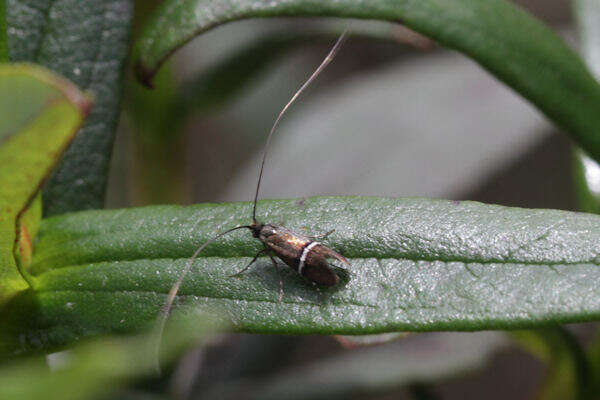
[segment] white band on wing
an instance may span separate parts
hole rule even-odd
[[[315,241],[313,242],[312,242],[304,249],[300,258],[300,260],[298,268],[298,273],[301,274],[304,267],[307,256],[311,250],[313,248],[320,243]]]

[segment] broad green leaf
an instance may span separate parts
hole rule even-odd
[[[0,64],[0,131],[3,138],[0,148],[0,228],[0,305],[18,291],[26,288],[24,265],[17,265],[17,257],[22,263],[30,259],[31,241],[41,217],[39,202],[33,201],[41,185],[75,134],[90,106],[89,101],[70,83],[41,68],[32,65]],[[34,206],[27,212],[27,208],[33,202]]]
[[[65,155],[59,167],[44,188],[44,215],[59,214],[68,211],[103,207],[108,170],[119,111],[121,92],[121,83],[124,61],[128,51],[131,20],[133,12],[132,0],[7,0],[7,15],[10,57],[12,61],[24,61],[38,63],[60,73],[83,89],[94,93],[95,104],[84,126]]]
[[[533,103],[553,121],[567,130],[580,145],[596,159],[600,161],[600,137],[597,133],[600,122],[597,106],[600,102],[600,89],[576,54],[553,32],[541,23],[508,2],[500,0],[420,0],[375,0],[368,2],[357,0],[281,0],[258,2],[251,0],[221,1],[199,0],[167,0],[160,6],[137,44],[137,71],[141,80],[149,82],[160,64],[175,50],[199,34],[224,23],[246,18],[293,16],[322,16],[400,21],[410,28],[434,39],[443,45],[466,54]]]
[[[486,332],[484,333],[446,333],[424,334],[386,345],[359,349],[333,356],[302,366],[285,370],[268,378],[258,379],[245,379],[227,382],[208,389],[206,398],[233,399],[241,398],[252,399],[304,399],[347,399],[359,392],[364,399],[374,394],[381,395],[412,383],[438,383],[442,380],[451,379],[484,366],[493,353],[508,342],[501,333]]]
[[[259,202],[258,215],[270,223],[283,223],[287,228],[316,235],[336,229],[324,243],[348,257],[352,267],[345,273],[339,269],[341,283],[335,288],[318,290],[285,265],[281,267],[284,289],[283,302],[279,302],[278,277],[268,258],[262,258],[241,278],[228,277],[246,265],[262,245],[247,232],[237,231],[207,247],[182,285],[177,303],[201,309],[222,310],[238,332],[305,334],[368,334],[397,331],[508,329],[597,320],[600,316],[600,290],[596,283],[600,277],[600,216],[560,211],[511,208],[476,203],[421,199],[396,199],[357,197],[319,197],[302,200],[280,200]],[[80,337],[101,332],[125,332],[137,329],[156,318],[168,292],[196,248],[219,231],[249,222],[251,203],[217,204],[207,204],[187,207],[161,206],[122,210],[81,212],[43,220],[32,265],[34,287],[14,300],[2,317],[13,335],[5,350],[15,347],[25,350],[63,345]]]
[[[36,359],[5,364],[0,371],[0,398],[5,400],[20,399],[71,400],[98,398],[113,398],[126,383],[134,378],[152,376],[155,372],[155,338],[150,335],[140,335],[135,337],[98,339],[78,346],[63,355],[64,361],[51,372],[43,360]],[[179,321],[167,330],[162,350],[162,361],[166,362],[174,359],[186,346],[206,340],[215,329],[215,325],[199,318],[192,320]]]

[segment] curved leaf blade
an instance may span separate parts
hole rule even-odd
[[[573,11],[578,23],[577,25],[579,33],[581,45],[581,52],[590,69],[598,80],[600,77],[600,46],[598,40],[600,36],[600,30],[597,23],[600,19],[600,8],[597,2],[586,0],[577,0],[573,2]],[[580,209],[587,212],[600,213],[600,166],[583,151],[576,149],[573,151],[574,165],[574,175]]]
[[[203,0],[170,0],[164,2],[148,25],[137,46],[137,72],[142,81],[149,82],[159,66],[170,54],[195,36],[220,24],[246,18],[293,16],[323,16],[401,21],[410,28],[470,57],[533,103],[554,122],[567,130],[580,145],[596,159],[600,161],[600,137],[597,133],[600,121],[596,105],[600,103],[600,88],[577,55],[552,31],[526,13],[502,0],[458,0],[440,1],[380,0],[367,2],[356,0],[282,0],[263,2],[240,0],[226,2]]]
[[[318,290],[286,266],[282,270],[285,297],[279,303],[279,278],[266,257],[239,278],[228,277],[243,268],[262,246],[245,231],[232,233],[206,248],[181,288],[178,302],[192,307],[225,313],[237,331],[294,334],[368,334],[393,331],[511,329],[596,320],[600,317],[600,290],[596,284],[600,276],[600,216],[552,210],[529,210],[473,203],[422,199],[349,198],[320,197],[301,200],[262,201],[258,212],[271,222],[282,222],[291,229],[316,235],[332,229],[336,230],[324,243],[345,255],[352,262],[348,273],[339,272],[343,282],[336,288]],[[220,230],[248,222],[251,208],[249,202],[185,207],[168,206],[108,211],[82,212],[44,220],[33,260],[34,289],[15,300],[13,309],[35,316],[14,323],[21,335],[32,339],[19,345],[23,349],[44,346],[63,344],[82,336],[109,331],[125,332],[136,329],[156,318],[168,292],[196,247]]]
[[[73,82],[80,88],[93,93],[95,105],[81,130],[44,188],[44,215],[53,215],[75,210],[103,208],[109,167],[120,109],[121,85],[125,60],[128,53],[131,22],[133,14],[133,0],[7,0],[8,45],[12,62],[32,62],[50,68]]]
[[[24,232],[21,219],[37,193],[42,183],[74,136],[90,106],[89,101],[70,83],[39,67],[30,65],[0,64],[0,100],[1,106],[0,131],[4,139],[0,148],[0,230],[0,304],[6,301],[8,297],[27,287],[23,275],[19,272],[15,257],[21,252],[16,249],[19,234]],[[41,213],[38,207],[35,215],[28,214],[22,221],[34,230],[41,217]]]

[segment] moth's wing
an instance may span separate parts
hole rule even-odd
[[[331,257],[336,259],[345,265],[346,267],[350,267],[350,265],[348,261],[345,257],[338,253],[330,249],[329,248],[329,253]]]
[[[313,241],[311,238],[301,233],[296,232],[289,229],[285,227],[281,226],[274,225],[274,226],[277,230],[279,234],[286,235],[290,237],[294,237],[301,241],[305,242],[306,243]]]
[[[325,246],[320,244],[318,247],[318,253],[324,257],[327,258],[332,258],[337,260],[344,264],[347,267],[351,266],[350,265],[348,261],[345,257],[331,249]]]
[[[314,240],[306,236],[298,233],[281,226],[275,226],[282,238],[285,237],[286,242],[290,243],[294,242],[298,242],[298,245],[304,246],[306,244]],[[314,249],[313,247],[313,252],[325,258],[332,258],[337,260],[344,264],[345,266],[349,267],[350,265],[348,261],[345,257],[322,244],[320,242]]]

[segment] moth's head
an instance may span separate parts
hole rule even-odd
[[[264,229],[265,225],[256,221],[254,221],[250,226],[251,231],[254,238],[259,238],[261,234],[261,231]]]

